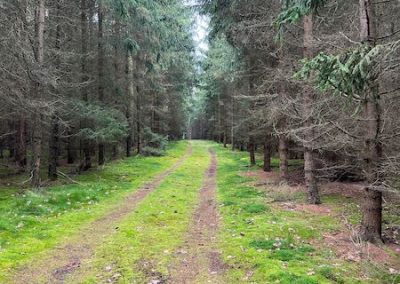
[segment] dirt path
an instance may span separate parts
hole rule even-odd
[[[146,184],[141,188],[129,196],[113,211],[92,223],[71,239],[68,243],[56,248],[50,252],[48,256],[41,260],[32,264],[24,266],[18,271],[13,280],[13,283],[20,284],[50,283],[54,284],[59,283],[63,283],[66,278],[74,273],[78,273],[82,263],[90,259],[93,255],[96,247],[102,242],[104,238],[116,231],[118,222],[131,212],[133,211],[137,204],[158,187],[163,181],[167,177],[177,169],[192,153],[192,146],[190,145],[185,155],[174,165],[169,169],[155,177],[152,181]]]
[[[177,251],[176,255],[177,259],[170,269],[170,278],[167,283],[181,284],[198,282],[207,283],[223,283],[220,279],[225,269],[225,265],[221,259],[220,254],[215,248],[215,242],[218,226],[218,221],[219,217],[217,208],[216,197],[216,178],[217,160],[215,152],[210,150],[212,158],[211,163],[206,173],[205,179],[200,194],[200,202],[198,207],[192,218],[192,223],[184,245]]]

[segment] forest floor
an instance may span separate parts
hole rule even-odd
[[[390,206],[385,206],[385,236],[388,244],[380,247],[359,242],[357,236],[357,227],[360,217],[359,211],[360,185],[348,183],[327,183],[323,185],[323,206],[304,205],[304,187],[300,181],[290,185],[279,183],[277,172],[264,173],[257,167],[248,167],[247,153],[232,152],[212,142],[192,141],[173,144],[164,157],[137,157],[111,163],[104,168],[77,177],[73,183],[53,185],[39,192],[20,191],[14,178],[9,181],[3,179],[0,188],[0,283],[255,283],[400,283],[399,202],[387,197]]]

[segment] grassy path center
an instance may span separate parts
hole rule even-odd
[[[216,200],[216,182],[217,158],[214,150],[210,150],[211,160],[210,164],[205,174],[205,178],[203,184],[199,197],[200,201],[198,206],[192,217],[191,226],[184,244],[177,252],[178,257],[171,269],[171,275],[168,283],[191,283],[195,282],[210,283],[222,283],[218,279],[224,272],[224,265],[221,259],[220,253],[215,248],[215,243],[218,226],[218,221],[219,217]]]
[[[190,145],[185,155],[174,165],[169,169],[158,175],[150,182],[146,184],[140,189],[129,196],[125,200],[118,208],[92,223],[90,226],[83,230],[69,242],[49,253],[47,257],[37,262],[33,266],[32,264],[22,267],[14,277],[14,283],[64,283],[64,278],[78,270],[84,260],[91,258],[97,246],[101,243],[105,236],[109,235],[115,232],[116,224],[134,209],[137,204],[145,198],[153,191],[171,174],[177,170],[192,153],[192,147]]]

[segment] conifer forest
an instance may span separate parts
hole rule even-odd
[[[393,0],[0,0],[0,283],[20,284],[135,283],[144,284],[251,283],[312,284],[327,283],[400,284],[400,1]]]

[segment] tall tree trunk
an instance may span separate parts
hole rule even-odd
[[[271,156],[272,148],[271,150],[272,144],[272,140],[271,142],[272,137],[270,133],[267,133],[264,143],[264,153],[263,170],[266,172],[270,172],[271,170]]]
[[[58,176],[58,169],[57,171],[58,163],[58,157],[60,152],[59,145],[59,119],[58,114],[59,113],[55,112],[51,120],[51,127],[49,141],[48,169],[48,178],[53,181],[57,180]],[[56,68],[59,71],[61,62],[59,57],[59,53],[61,49],[61,27],[59,21],[60,16],[61,12],[61,0],[57,0],[56,22],[56,31],[55,50],[57,50],[56,58],[55,62]],[[54,92],[56,93],[59,91],[55,88]]]
[[[126,82],[128,101],[126,105],[126,116],[128,123],[128,134],[126,140],[126,153],[127,157],[131,157],[131,151],[133,144],[134,123],[133,118],[133,112],[135,96],[134,89],[133,75],[134,65],[132,53],[129,49],[127,52],[126,65]]]
[[[231,102],[232,108],[231,126],[231,150],[234,151],[235,149],[235,132],[234,128],[235,124],[235,101],[234,94],[232,94]]]
[[[81,0],[81,51],[82,55],[81,64],[81,70],[82,76],[81,81],[83,85],[88,81],[87,73],[87,63],[88,43],[87,41],[89,36],[88,31],[88,19],[87,12],[88,6],[86,0]],[[85,171],[91,168],[91,162],[90,143],[89,139],[85,137],[81,142],[83,150],[83,159],[80,166],[80,171]],[[85,86],[82,89],[82,100],[87,103],[88,101],[88,92]],[[86,118],[81,121],[81,128],[89,128],[89,122]]]
[[[115,104],[118,105],[120,104],[119,98],[121,94],[122,93],[120,89],[121,79],[121,70],[119,66],[120,58],[122,56],[120,42],[121,44],[121,29],[120,22],[118,16],[117,16],[115,20],[114,27],[113,26],[114,42],[114,56],[113,60],[114,70],[114,88]],[[112,152],[112,157],[113,159],[117,159],[119,155],[119,145],[120,141],[117,141],[113,143]]]
[[[32,158],[31,185],[36,188],[40,187],[41,180],[40,177],[41,155],[42,141],[42,117],[40,109],[35,109],[32,116]],[[35,56],[36,62],[40,69],[43,65],[44,59],[44,40],[45,18],[45,0],[38,0],[36,22],[37,20],[36,27],[37,25],[35,38],[36,40],[36,49]],[[41,82],[33,82],[33,93],[36,100],[41,101]]]
[[[380,165],[383,154],[383,149],[380,136],[381,124],[381,117],[379,89],[379,84],[377,79],[374,86],[370,90],[364,105],[364,117],[366,122],[364,160],[364,172],[369,185],[364,188],[364,196],[362,204],[362,219],[360,232],[363,240],[375,243],[382,242],[382,193],[379,188],[382,184],[383,178],[379,172]],[[376,43],[377,34],[374,3],[370,0],[360,0],[360,18],[361,32],[360,37],[362,42],[373,47]]]
[[[136,114],[137,118],[136,123],[136,128],[137,134],[136,132],[137,138],[137,154],[141,154],[142,150],[142,142],[141,144],[142,138],[142,123],[141,118],[142,120],[141,113],[141,105],[140,92],[140,88],[141,87],[137,86],[136,99]]]
[[[72,164],[75,163],[76,155],[75,145],[72,132],[69,128],[67,134],[67,142],[66,140],[67,148],[67,162],[68,164]]]
[[[15,147],[16,141],[16,137],[13,135],[8,135],[7,138],[8,156],[8,157],[10,160],[15,157],[16,151]],[[8,120],[8,128],[10,132],[16,131],[15,130],[15,124],[14,120],[10,120],[12,119]]]
[[[255,150],[255,146],[254,137],[251,135],[249,138],[248,150],[249,152],[250,164],[251,166],[255,166],[256,165]]]
[[[58,172],[57,167],[58,163],[59,147],[59,119],[57,113],[52,117],[52,128],[50,133],[49,148],[48,174],[49,179],[55,181],[53,180],[57,180],[58,176]]]
[[[226,105],[224,101],[222,101],[222,117],[223,115],[222,121],[223,119],[222,124],[223,130],[222,137],[222,141],[224,148],[227,148],[228,138],[228,131],[227,120],[227,116]],[[226,93],[226,88],[225,91]]]
[[[97,12],[98,20],[98,76],[98,99],[101,104],[104,103],[104,46],[103,39],[104,35],[103,26],[103,19],[104,15],[103,6],[103,0],[98,0],[98,14]],[[104,165],[105,161],[105,146],[104,141],[100,141],[98,147],[98,165]]]
[[[24,171],[27,163],[26,148],[26,121],[25,116],[21,115],[18,120],[17,124],[16,135],[16,143],[15,160],[19,171]]]
[[[315,157],[315,153],[313,145],[314,143],[314,136],[312,111],[314,100],[314,93],[311,87],[307,86],[304,91],[304,106],[305,110],[304,112],[307,117],[305,126],[306,126],[305,140],[304,147],[304,155],[305,163],[304,167],[305,175],[305,181],[308,193],[308,202],[311,204],[319,204],[321,203],[318,186],[316,174]],[[304,58],[312,58],[314,54],[313,49],[313,15],[311,14],[304,17]]]
[[[288,169],[288,144],[287,139],[284,135],[280,135],[279,138],[279,148],[280,168],[280,179],[284,181],[288,181],[289,172]]]

